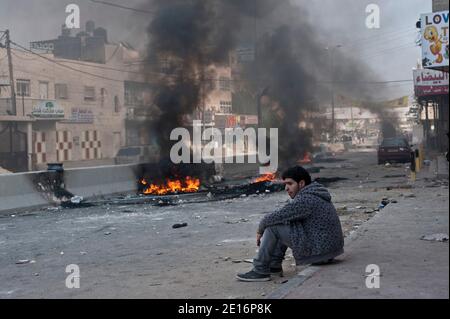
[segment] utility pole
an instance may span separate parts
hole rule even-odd
[[[11,94],[12,112],[13,115],[17,115],[16,100],[15,85],[13,73],[13,68],[11,52],[10,39],[9,29],[5,31],[6,43],[5,42],[6,46],[8,60],[9,72]]]
[[[332,116],[332,120],[331,137],[333,144],[335,137],[336,133],[335,116],[335,107],[334,86],[334,78],[335,80],[334,71],[334,53],[335,49],[340,48],[343,46],[341,45],[337,45],[331,48],[331,49],[327,47],[326,50],[329,51],[330,56],[331,80],[331,100]]]

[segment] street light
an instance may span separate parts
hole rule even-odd
[[[331,133],[332,141],[334,142],[336,132],[335,127],[335,113],[334,92],[334,54],[335,50],[342,47],[343,46],[339,44],[331,48],[327,47],[324,49],[329,52],[330,60],[330,65],[331,71],[330,69],[331,75],[331,96],[332,116],[332,129]]]

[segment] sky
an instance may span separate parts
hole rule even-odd
[[[299,5],[299,9],[305,13],[310,22],[319,32],[319,41],[323,41],[324,47],[342,46],[338,49],[343,54],[348,54],[369,64],[377,75],[377,80],[387,81],[412,79],[412,68],[415,67],[420,56],[420,49],[414,44],[418,35],[415,25],[421,14],[431,12],[432,0],[291,0]],[[147,41],[145,29],[150,20],[149,15],[95,3],[90,0],[0,0],[0,30],[10,29],[11,39],[27,47],[30,41],[54,39],[60,34],[61,26],[65,21],[67,14],[65,10],[66,5],[73,3],[79,5],[82,29],[87,20],[94,20],[96,25],[107,29],[109,40],[113,42],[125,41],[138,48],[144,48]],[[364,23],[368,14],[365,11],[367,5],[373,3],[380,7],[380,29],[368,29]],[[392,98],[413,94],[413,88],[411,83],[390,84]],[[139,8],[143,0],[108,0],[108,2]],[[259,32],[263,33],[265,29],[263,22],[258,25]]]

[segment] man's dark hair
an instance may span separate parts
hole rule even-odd
[[[311,184],[311,177],[307,170],[300,166],[296,166],[290,168],[283,172],[282,177],[282,179],[290,178],[297,182],[298,183],[302,180],[306,181],[305,182],[305,186]]]

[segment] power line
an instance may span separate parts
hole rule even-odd
[[[372,41],[370,42],[382,40],[384,41],[386,38],[397,37],[405,33],[416,32],[414,28],[408,27],[409,28],[399,29],[394,31],[388,32],[386,32],[382,34],[374,35],[369,37],[357,39],[347,42],[343,41],[344,45],[344,47],[350,47],[355,46],[362,43],[363,42]]]
[[[49,58],[46,57],[27,49],[20,45],[12,41],[10,41],[11,44],[35,55],[41,57],[41,58],[60,66],[71,70],[77,72],[91,76],[99,78],[106,80],[118,82],[123,82],[122,80],[114,79],[99,75],[79,70],[58,62]]]
[[[363,45],[359,46],[361,47],[354,47],[358,45],[358,44],[346,46],[347,45],[343,45],[343,49],[353,48],[352,51],[361,51],[370,50],[371,47],[379,47],[384,46],[389,43],[403,41],[401,40],[409,39],[410,35],[411,37],[415,35],[415,31],[409,31],[407,33],[395,36],[391,38],[382,39],[381,43],[376,41]]]
[[[389,52],[395,50],[398,52],[402,52],[397,50],[413,48],[417,48],[418,46],[414,44],[403,44],[403,45],[396,47],[388,48],[384,50],[376,52],[375,54],[369,54],[365,56],[366,60],[368,58],[372,58],[382,56],[388,53],[391,53]]]
[[[154,14],[155,14],[155,12],[146,10],[144,9],[138,9],[121,5],[109,2],[96,0],[89,0],[94,3],[101,4],[109,6],[118,8],[132,11],[141,13]]]
[[[46,57],[27,49],[20,45],[12,41],[9,41],[14,45],[25,51],[35,55],[50,62],[74,71],[91,76],[107,80],[118,82],[124,82],[123,80],[115,79],[110,78],[96,74],[79,70]],[[339,84],[385,84],[394,83],[409,82],[413,82],[413,80],[391,80],[389,81],[332,81],[316,81],[316,83],[321,83],[330,84],[334,83]],[[105,69],[110,69],[116,71],[123,72],[136,73],[142,75],[144,72],[131,71],[120,69],[111,68],[102,66],[92,65],[87,65],[79,62],[71,61],[64,61],[64,62],[82,65],[84,66]],[[152,73],[167,76],[177,76],[174,74],[158,73],[154,72]],[[229,81],[234,82],[238,82],[247,81],[244,79],[240,80],[236,79],[229,79]],[[221,79],[208,78],[204,80],[215,81],[220,81]]]

